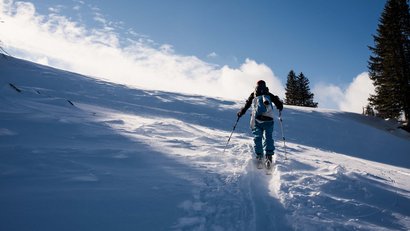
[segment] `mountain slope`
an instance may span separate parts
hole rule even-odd
[[[408,135],[397,130],[388,122],[353,114],[327,110],[286,107],[283,114],[288,160],[284,159],[284,146],[278,123],[275,127],[276,162],[273,175],[267,176],[252,164],[252,142],[247,116],[242,117],[225,154],[223,150],[241,103],[199,96],[134,89],[7,57],[0,60],[0,186],[0,230],[7,230],[198,230],[406,230],[410,229],[410,206],[409,159],[410,139]]]

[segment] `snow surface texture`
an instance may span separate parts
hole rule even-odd
[[[0,58],[0,230],[192,230],[410,230],[410,138],[407,133],[397,130],[391,122],[343,112],[293,107],[284,107],[283,116],[288,161],[284,157],[284,145],[278,119],[275,124],[276,152],[272,176],[257,169],[252,160],[252,138],[249,128],[249,113],[241,119],[225,153],[224,148],[235,121],[236,112],[244,102],[234,102],[200,96],[134,89],[11,58]]]

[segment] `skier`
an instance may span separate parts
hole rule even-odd
[[[242,109],[238,111],[237,115],[239,118],[245,114],[247,110],[252,106],[252,114],[250,123],[253,135],[254,135],[254,148],[257,160],[261,162],[263,158],[263,154],[265,153],[265,157],[266,165],[269,169],[272,162],[272,158],[275,149],[272,135],[274,122],[273,119],[274,118],[273,111],[272,102],[274,103],[277,109],[281,112],[283,108],[283,104],[280,100],[278,96],[272,94],[266,86],[265,81],[259,80],[256,87],[254,92],[252,92],[247,100],[245,105]]]

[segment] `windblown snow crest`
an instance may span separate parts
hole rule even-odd
[[[288,160],[284,160],[285,149],[277,119],[275,124],[276,152],[272,176],[255,168],[252,158],[252,137],[248,127],[247,116],[242,117],[227,149],[223,151],[235,120],[236,112],[242,103],[200,96],[134,89],[7,57],[0,59],[0,184],[3,188],[0,192],[0,230],[81,230],[344,230],[408,230],[410,226],[410,209],[409,159],[406,152],[410,147],[409,136],[394,129],[390,123],[343,112],[287,107],[282,112]]]

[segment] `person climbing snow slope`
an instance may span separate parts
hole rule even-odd
[[[279,97],[269,92],[269,91],[264,80],[259,80],[255,88],[254,92],[252,92],[246,102],[245,106],[238,111],[237,115],[239,118],[245,114],[248,109],[252,106],[252,112],[251,116],[250,125],[252,132],[254,136],[254,150],[258,161],[262,161],[265,154],[265,163],[268,169],[272,163],[272,158],[275,150],[273,138],[273,131],[274,121],[273,106],[272,104],[273,102],[280,113],[283,109],[283,104],[279,98]]]

